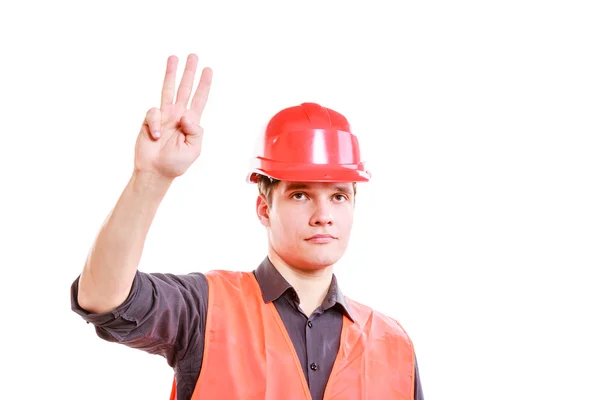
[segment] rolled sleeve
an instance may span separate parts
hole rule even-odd
[[[208,286],[205,276],[199,273],[180,275],[156,273],[145,273],[137,270],[130,293],[126,300],[114,310],[100,314],[91,313],[80,306],[76,300],[79,286],[79,276],[71,285],[71,309],[88,323],[94,325],[97,335],[106,341],[121,343],[133,348],[140,349],[152,354],[163,355],[172,367],[185,355],[192,340],[196,341],[201,338],[195,338],[204,328],[206,319]]]
[[[141,320],[150,313],[151,305],[149,301],[134,301],[137,299],[143,298],[148,299],[152,299],[152,289],[148,282],[142,282],[145,278],[142,273],[138,271],[135,276],[129,296],[119,307],[114,310],[107,312],[98,314],[89,312],[81,307],[77,300],[79,285],[79,276],[73,283],[71,287],[71,306],[72,310],[83,318],[88,323],[92,324],[97,328],[109,331],[116,336],[114,340],[119,341],[124,340],[128,332],[138,327]]]

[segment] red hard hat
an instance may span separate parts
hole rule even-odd
[[[348,121],[342,114],[314,103],[302,103],[301,105],[285,108],[272,117],[260,139],[258,153],[253,159],[246,181],[256,184],[259,174],[279,180],[311,182],[364,182],[370,179],[371,173],[367,171],[361,156],[357,138],[351,131]]]

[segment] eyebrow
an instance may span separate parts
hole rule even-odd
[[[309,185],[302,183],[289,183],[285,189],[286,192],[297,190],[308,190],[310,189]],[[332,187],[333,191],[344,193],[349,195],[352,194],[351,190],[345,186],[341,185],[337,185]]]

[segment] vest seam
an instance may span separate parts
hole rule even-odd
[[[205,274],[207,281],[208,291],[208,295],[206,315],[205,331],[203,341],[204,339],[204,347],[202,357],[202,366],[209,365],[207,360],[210,360],[210,353],[207,339],[210,331],[209,327],[211,327],[213,319],[212,306],[214,302],[214,287],[211,288],[211,286],[215,281],[214,277],[209,273]],[[200,367],[199,375],[193,389],[191,398],[190,400],[194,398],[194,394],[204,375],[205,375],[206,368]]]

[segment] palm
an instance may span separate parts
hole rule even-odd
[[[160,109],[151,109],[141,129],[137,140],[135,154],[135,167],[137,171],[157,173],[164,177],[173,178],[184,173],[200,154],[203,130],[199,125],[201,115],[206,103],[212,79],[212,71],[208,68],[204,69],[197,89],[188,108],[197,62],[196,55],[189,55],[175,101],[175,75],[177,67],[177,58],[169,57],[162,92]],[[160,138],[153,138],[152,133],[156,131],[160,131]]]

